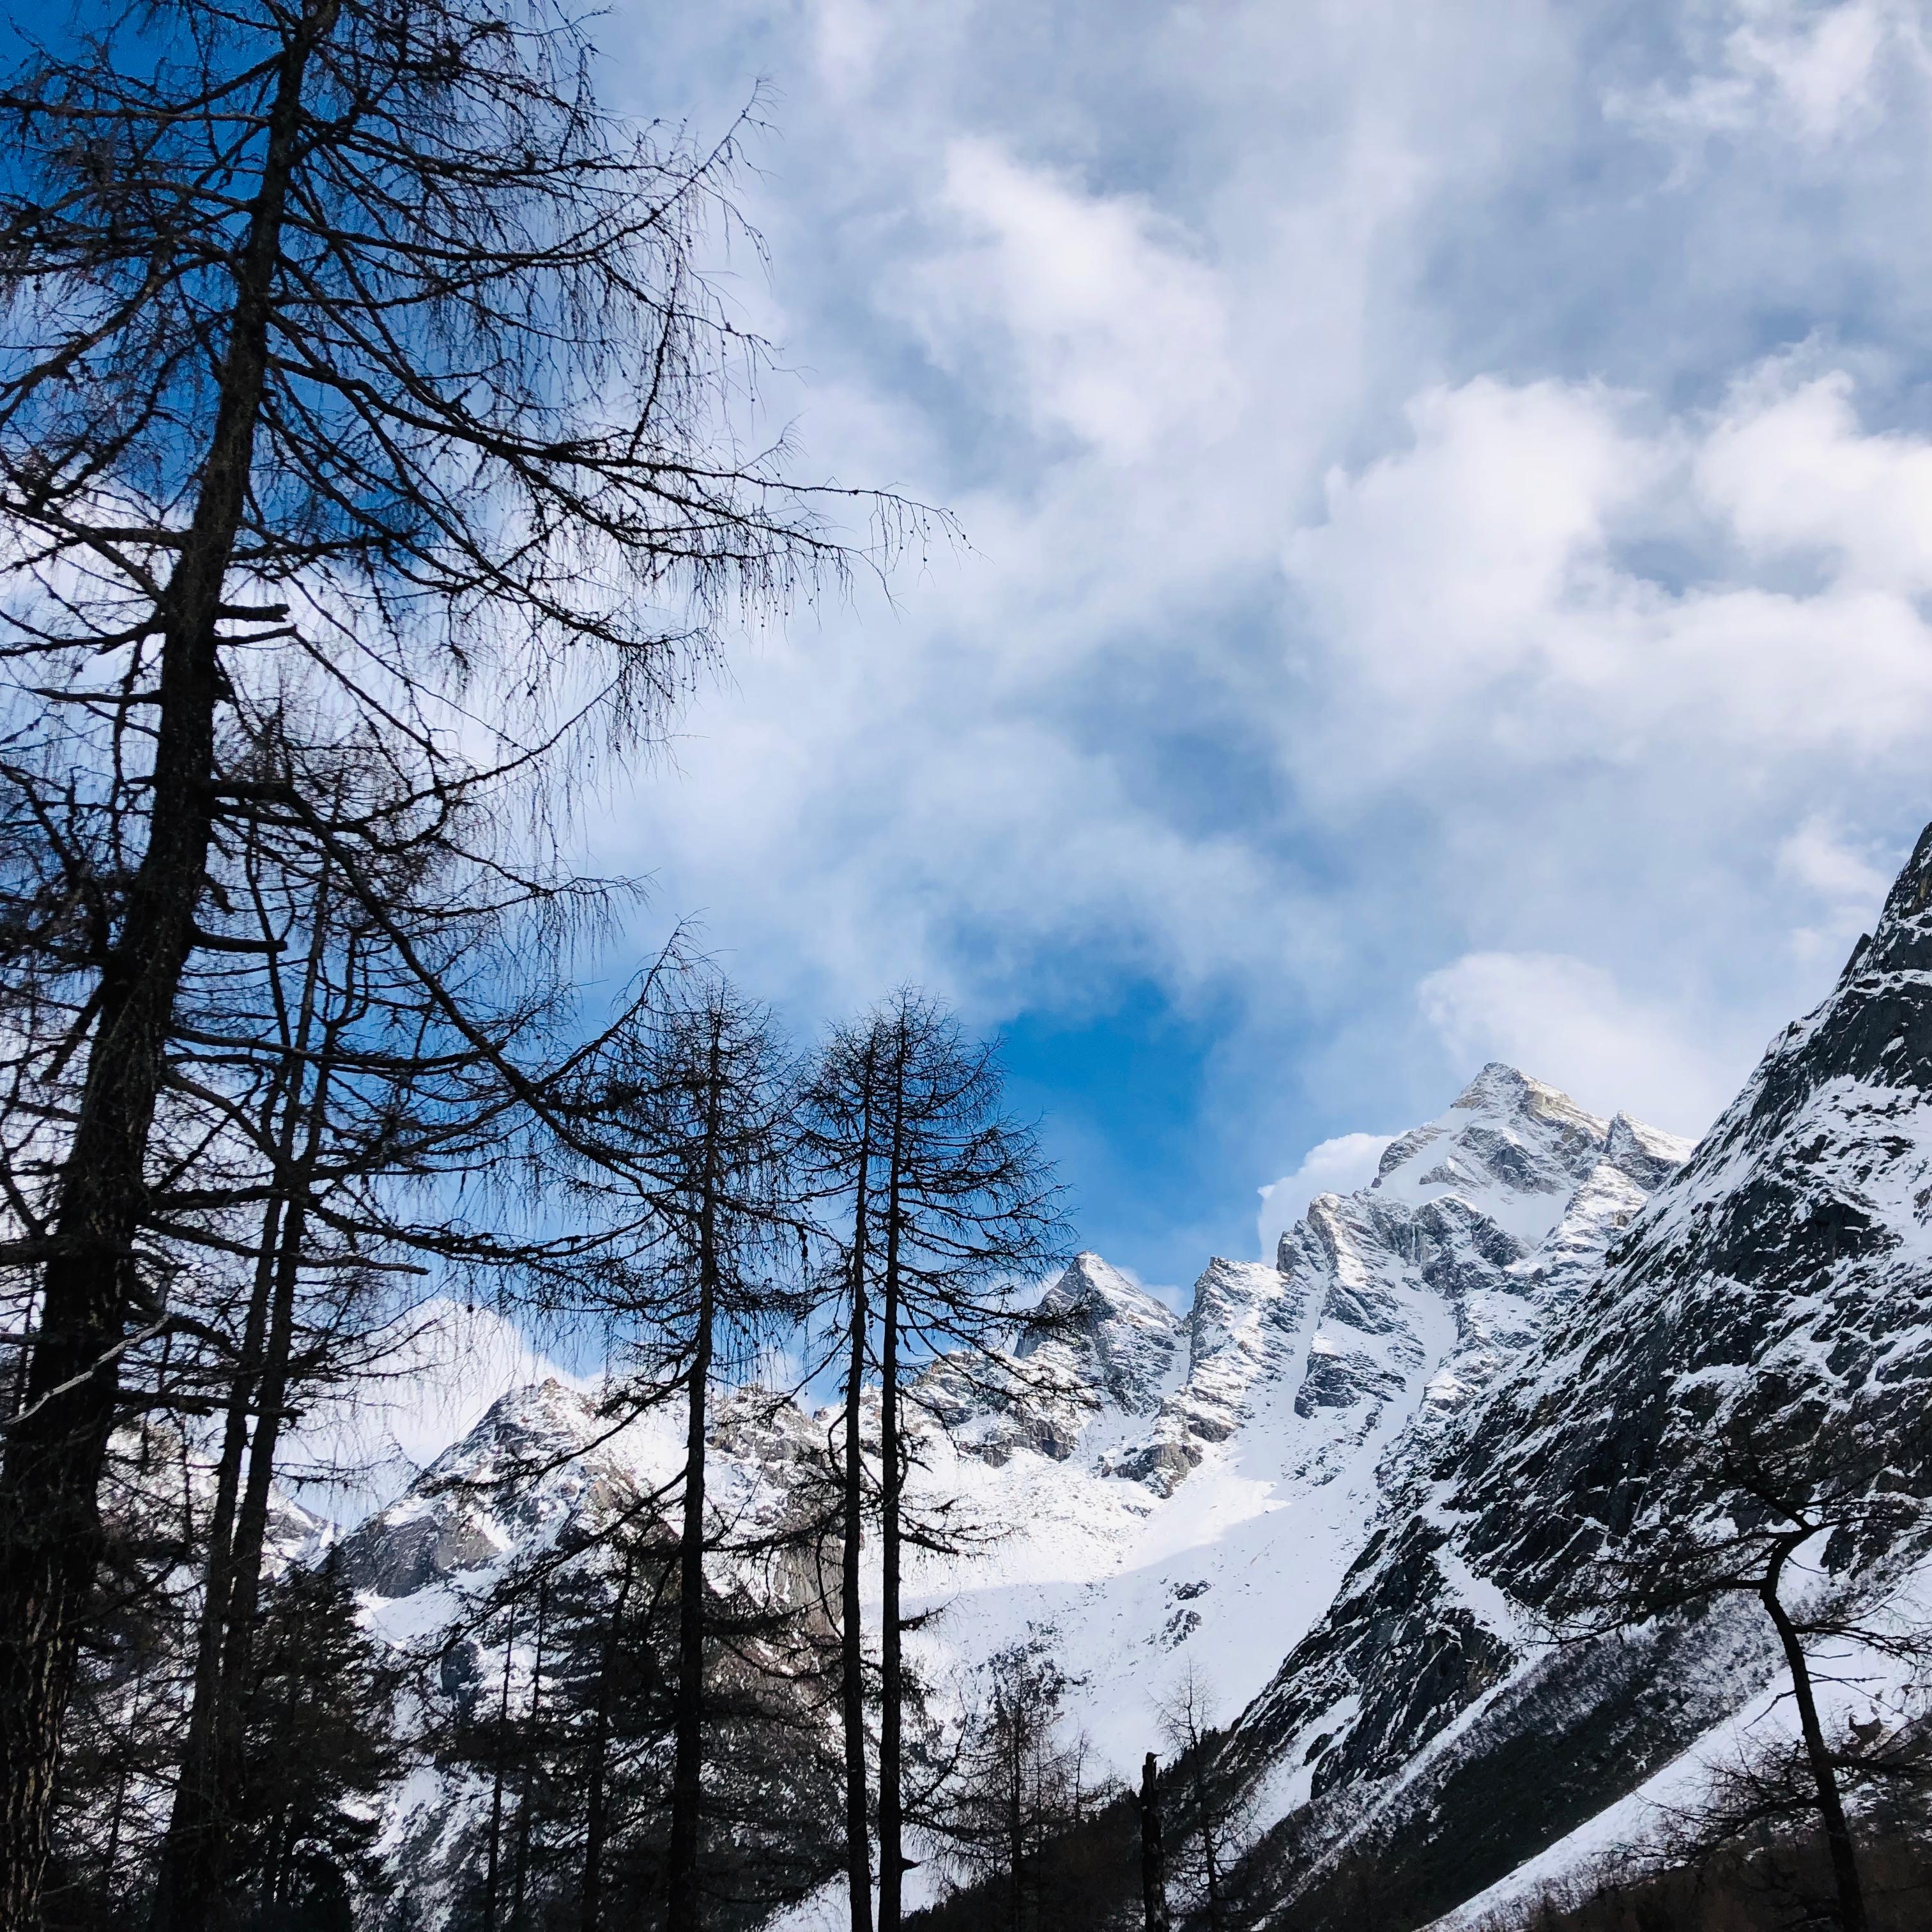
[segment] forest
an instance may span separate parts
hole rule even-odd
[[[873,1749],[886,1922],[896,1922],[907,1704],[895,1576],[902,1542],[946,1534],[902,1507],[905,1390],[934,1353],[989,1352],[1060,1244],[1056,1186],[1028,1128],[1006,1112],[997,1052],[914,988],[802,1045],[678,934],[609,980],[639,889],[572,868],[574,794],[598,760],[634,759],[710,675],[731,636],[942,530],[944,517],[892,497],[808,487],[746,439],[742,394],[763,356],[705,283],[700,249],[730,224],[736,134],[707,146],[620,124],[587,90],[581,29],[540,9],[310,1],[104,13],[8,77],[0,468],[8,533],[4,796],[4,1142],[8,1363],[0,1580],[0,1924],[342,1925],[373,1881],[374,1804],[413,1753],[478,1769],[490,1798],[464,1924],[719,1923],[818,1880],[834,1846],[868,1885]],[[636,1498],[410,1659],[377,1655],[334,1552],[304,1564],[280,1550],[305,1412],[382,1386],[385,1364],[452,1293],[593,1342],[607,1353],[610,1424],[675,1403],[688,1447],[673,1492]],[[738,1548],[706,1500],[712,1393],[781,1358],[795,1383],[840,1390],[816,1500],[758,1547]],[[418,1735],[410,1669],[460,1673],[500,1645],[504,1664],[442,1735]],[[880,1645],[866,1649],[857,1594],[861,1546],[876,1537],[886,1576]],[[808,1602],[777,1604],[752,1580],[785,1560],[820,1578]]]

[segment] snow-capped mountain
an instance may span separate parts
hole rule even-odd
[[[916,1640],[933,1682],[961,1684],[980,1661],[1016,1643],[1053,1652],[1073,1681],[1072,1707],[1102,1761],[1124,1774],[1157,1740],[1156,1706],[1191,1667],[1222,1722],[1234,1719],[1325,1610],[1391,1502],[1414,1454],[1526,1343],[1688,1149],[1623,1118],[1604,1121],[1512,1068],[1490,1066],[1438,1119],[1393,1144],[1368,1189],[1317,1200],[1271,1264],[1214,1259],[1202,1274],[1184,1316],[1094,1254],[1078,1256],[1045,1298],[1053,1321],[1020,1343],[1005,1372],[942,1360],[922,1377],[920,1491],[945,1498],[986,1538],[969,1560],[926,1559],[907,1580],[921,1607],[937,1612]],[[682,1448],[680,1419],[663,1411],[614,1432],[590,1399],[554,1382],[507,1396],[406,1494],[350,1537],[340,1558],[378,1628],[400,1642],[422,1639],[483,1590],[502,1564],[646,1498],[670,1476]],[[712,1495],[734,1519],[782,1512],[824,1429],[798,1408],[747,1393],[722,1409],[714,1433]],[[418,1780],[396,1838],[420,1862],[448,1835],[450,1792]],[[491,1667],[475,1658],[446,1672],[446,1690],[474,1694],[461,1675]]]
[[[1542,1305],[1540,1334],[1508,1358],[1478,1399],[1390,1484],[1390,1507],[1336,1597],[1241,1716],[1238,1735],[1282,1822],[1260,1856],[1261,1889],[1294,1898],[1295,1923],[1322,1923],[1337,1858],[1310,1856],[1311,1844],[1365,1851],[1388,1886],[1427,1910],[1447,1910],[1590,1820],[1747,1702],[1773,1671],[1769,1631],[1754,1607],[1650,1630],[1636,1641],[1550,1646],[1537,1617],[1600,1547],[1642,1518],[1694,1519],[1707,1502],[1693,1485],[1696,1443],[1742,1421],[1755,1440],[1813,1444],[1824,1461],[1877,1440],[1893,1448],[1895,1480],[1922,1495],[1932,1474],[1922,1424],[1932,1345],[1932,830],[1928,831],[1828,998],[1776,1039],[1739,1097],[1648,1205],[1630,1201],[1601,1261],[1559,1270]]]
[[[1606,1120],[1513,1067],[1486,1066],[1439,1118],[1393,1142],[1369,1186],[1316,1198],[1270,1262],[1211,1260],[1183,1314],[1095,1254],[1081,1254],[1046,1293],[1050,1322],[992,1365],[941,1360],[922,1377],[916,1492],[980,1532],[970,1557],[926,1557],[908,1575],[920,1666],[944,1700],[989,1658],[1016,1645],[1056,1656],[1095,1757],[1124,1777],[1158,1743],[1157,1706],[1190,1672],[1250,1776],[1259,1837],[1243,1876],[1250,1894],[1299,1927],[1341,1922],[1338,1888],[1369,1868],[1411,1923],[1454,1908],[1579,1832],[1760,1694],[1773,1659],[1753,1618],[1721,1613],[1620,1642],[1551,1646],[1539,1618],[1564,1577],[1645,1510],[1696,1508],[1681,1485],[1687,1444],[1732,1412],[1906,1435],[1932,1374],[1932,831],[1826,1002],[1775,1041],[1744,1092],[1696,1149],[1620,1114]],[[400,1640],[428,1631],[507,1561],[660,1489],[681,1453],[681,1420],[662,1412],[614,1431],[590,1398],[554,1383],[508,1395],[407,1495],[355,1533],[343,1552],[376,1625]],[[829,1419],[748,1390],[722,1406],[714,1435],[712,1496],[734,1521],[777,1522],[798,1508]],[[446,1832],[453,1789],[419,1778],[393,1842],[422,1849]]]

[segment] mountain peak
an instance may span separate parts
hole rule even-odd
[[[1453,1102],[1450,1112],[1502,1114],[1542,1121],[1561,1122],[1584,1128],[1600,1139],[1608,1132],[1609,1122],[1586,1112],[1565,1092],[1506,1063],[1491,1060],[1484,1066]]]
[[[1560,1090],[1502,1062],[1491,1062],[1478,1072],[1444,1114],[1391,1142],[1383,1154],[1370,1193],[1412,1208],[1452,1196],[1489,1216],[1517,1240],[1531,1246],[1549,1234],[1568,1198],[1604,1155],[1611,1124],[1587,1112]]]
[[[1185,1324],[1173,1310],[1092,1252],[1081,1252],[1041,1298],[1040,1310],[1052,1322],[1046,1330],[1023,1336],[1015,1352],[1023,1358],[1056,1342],[1069,1349],[1078,1380],[1088,1388],[1101,1390],[1130,1412],[1146,1405],[1165,1370]]]
[[[1846,970],[1848,976],[1864,970],[1925,970],[1932,967],[1932,824],[1918,838],[1911,855],[1892,886],[1874,933],[1856,948]]]
[[[1180,1326],[1180,1318],[1168,1307],[1096,1252],[1081,1251],[1041,1298],[1042,1311],[1073,1318],[1077,1326],[1090,1330],[1101,1322],[1121,1322],[1132,1327],[1168,1332]],[[1028,1352],[1024,1342],[1019,1352]]]

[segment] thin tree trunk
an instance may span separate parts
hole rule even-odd
[[[902,1048],[895,1066],[892,1126],[887,1178],[887,1208],[881,1335],[880,1431],[882,1598],[881,1613],[882,1688],[878,1812],[880,1848],[879,1932],[900,1932],[904,1876],[902,1800],[903,1655],[901,1608],[901,1454],[898,1379],[902,1168],[904,1151],[904,1058]]]
[[[704,1710],[704,1548],[708,1387],[712,1366],[716,1298],[719,1275],[716,1217],[720,1122],[722,1016],[713,1012],[710,1050],[698,1233],[699,1303],[688,1384],[687,1442],[681,1534],[678,1667],[667,1932],[697,1932],[700,1916],[698,1880],[702,1797],[702,1751]]]
[[[218,1750],[225,1640],[232,1594],[236,1514],[248,1439],[249,1418],[261,1369],[271,1292],[275,1273],[283,1202],[279,1186],[265,1208],[239,1364],[230,1389],[208,1540],[188,1730],[159,1867],[151,1918],[154,1932],[177,1932],[204,1922],[209,1891],[209,1840],[215,1832],[219,1799]],[[290,1126],[284,1089],[289,1062],[278,1073],[263,1122],[264,1137],[281,1144],[285,1161]]]
[[[125,1823],[128,1789],[132,1774],[128,1756],[124,1753],[118,1772],[115,1802],[111,1816],[110,1838],[104,1862],[106,1889],[110,1898],[118,1896],[120,1888],[118,1881],[122,1836]],[[131,1752],[140,1736],[144,1714],[145,1681],[137,1678],[134,1686],[127,1729],[128,1750]]]
[[[520,1784],[512,1919],[512,1932],[520,1932],[524,1922],[530,1840],[530,1792],[532,1762],[541,1713],[544,1656],[547,1628],[547,1581],[539,1585],[531,1702],[526,1728],[523,1773]]]
[[[32,1932],[49,1848],[58,1755],[82,1621],[102,1547],[97,1490],[116,1406],[119,1350],[140,1294],[132,1253],[146,1200],[146,1159],[176,999],[190,952],[207,868],[219,671],[216,624],[244,505],[267,371],[268,322],[286,202],[296,163],[303,91],[312,52],[333,28],[337,0],[307,0],[281,57],[267,125],[262,170],[237,265],[233,319],[221,370],[218,403],[193,515],[156,614],[162,636],[148,842],[130,888],[122,930],[102,971],[98,1022],[62,1180],[53,1255],[43,1274],[41,1335],[28,1378],[26,1406],[9,1427],[0,1501],[6,1539],[0,1571],[0,1932]]]
[[[487,1852],[484,1909],[484,1932],[496,1932],[500,1875],[500,1856],[505,1763],[508,1738],[508,1714],[512,1670],[514,1615],[513,1608],[507,1621],[504,1652],[502,1684],[500,1700],[499,1724],[494,1762]]]
[[[1024,1846],[1024,1747],[1023,1729],[1027,1717],[1016,1705],[1009,1710],[1008,1724],[1010,1760],[1007,1796],[1010,1876],[1009,1902],[1009,1932],[1022,1932]]]
[[[863,1470],[861,1421],[868,1310],[866,1282],[871,1119],[868,1094],[874,1070],[869,1050],[866,1066],[868,1101],[863,1112],[851,1266],[849,1355],[844,1403],[844,1535],[842,1572],[842,1708],[845,1760],[848,1873],[850,1932],[872,1932],[872,1906],[866,1780],[862,1636],[860,1608],[861,1557],[863,1507]]]
[[[634,1558],[627,1552],[622,1578],[607,1632],[601,1660],[593,1726],[586,1804],[585,1851],[579,1904],[579,1932],[598,1932],[602,1908],[602,1863],[608,1828],[608,1764],[614,1669],[620,1636],[634,1574]]]
[[[1776,1627],[1790,1673],[1804,1745],[1816,1790],[1818,1807],[1830,1854],[1838,1900],[1838,1912],[1843,1932],[1867,1932],[1868,1921],[1850,1832],[1817,1712],[1808,1666],[1800,1638],[1778,1597],[1778,1573],[1783,1562],[1781,1556],[1760,1592],[1761,1600]]]
[[[172,1902],[170,1932],[202,1932],[227,1879],[232,1852],[230,1826],[248,1772],[242,1718],[250,1673],[279,1436],[287,1407],[294,1321],[306,1228],[306,1204],[326,1124],[333,1038],[326,1032],[310,1092],[304,1071],[318,1018],[328,913],[326,878],[319,890],[310,946],[290,1042],[292,1076],[275,1160],[282,1205],[265,1337],[254,1393],[256,1418],[230,1554],[221,1661],[209,1742],[213,1759],[207,1808],[191,1827],[192,1856],[184,1862]]]
[[[1212,1932],[1219,1932],[1223,1922],[1220,1892],[1220,1848],[1218,1841],[1218,1825],[1207,1782],[1205,1760],[1207,1746],[1204,1740],[1197,1731],[1194,1744],[1195,1774],[1198,1807],[1199,1810],[1208,1922]]]
[[[1150,1751],[1144,1756],[1141,1786],[1142,1875],[1144,1932],[1169,1932],[1163,1822],[1156,1755]]]

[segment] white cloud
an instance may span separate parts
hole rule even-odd
[[[1686,82],[1610,95],[1611,110],[1670,136],[1747,135],[1766,129],[1815,147],[1833,142],[1870,123],[1880,111],[1883,82],[1902,66],[1924,71],[1928,62],[1922,14],[1910,0],[1846,0],[1822,7],[1800,0],[1733,0],[1723,11],[1731,23],[1709,44],[1711,52]]]
[[[830,606],[734,661],[737,688],[694,713],[676,782],[652,778],[606,827],[605,862],[653,872],[665,912],[697,911],[734,970],[814,1017],[912,974],[988,1018],[1110,1004],[1127,984],[1222,1016],[1204,1133],[1225,1136],[1233,1176],[1331,1118],[1425,1118],[1490,1051],[1691,1129],[1733,1091],[1766,1036],[1819,994],[1861,890],[1828,883],[1827,846],[1878,870],[1916,829],[1932,726],[1932,436],[1912,389],[1932,290],[1932,121],[1902,5],[1640,9],[1625,28],[1537,0],[1421,10],[1380,0],[1230,9],[818,0],[793,10],[724,0],[637,33],[648,100],[662,97],[670,36],[728,104],[742,73],[773,76],[785,139],[747,188],[776,252],[767,326],[811,380],[776,397],[810,467],[900,484],[959,511],[974,548],[901,573],[892,611]],[[1647,112],[1698,95],[1727,138],[1682,126],[1696,192],[1666,181],[1652,134],[1598,112],[1610,78]],[[1482,1004],[1473,967],[1441,983],[1436,1019],[1414,998],[1428,962],[1502,958],[1570,963],[1533,974],[1536,1025]],[[1222,1240],[1240,1240],[1251,1202],[1230,1185]]]
[[[1750,554],[1763,560],[1811,555],[1835,586],[1913,596],[1932,589],[1932,534],[1925,521],[1932,502],[1932,445],[1916,436],[1868,433],[1857,418],[1853,377],[1835,369],[1804,380],[1799,358],[1775,358],[1740,383],[1695,460],[1696,486]]]
[[[1488,952],[1468,954],[1424,977],[1416,990],[1421,1009],[1456,1069],[1469,1072],[1491,1059],[1504,1060],[1562,1088],[1593,1111],[1606,1114],[1620,1110],[1669,1131],[1695,1136],[1733,1096],[1739,1082],[1732,1060],[1691,1033],[1684,1016],[1661,1004],[1631,999],[1603,968],[1562,954]]]
[[[1530,767],[1580,754],[1635,763],[1672,740],[1723,741],[1748,756],[1892,751],[1923,742],[1932,724],[1932,633],[1917,599],[1932,583],[1932,441],[1861,428],[1843,371],[1800,382],[1786,358],[1756,369],[1716,416],[1645,427],[1639,405],[1594,385],[1505,385],[1484,377],[1411,404],[1412,446],[1328,483],[1327,520],[1290,539],[1286,562],[1376,725],[1328,736],[1346,749],[1334,771],[1342,783],[1414,782],[1417,760],[1448,750]],[[1646,539],[1694,544],[1716,568],[1678,584],[1656,576],[1643,562]],[[1808,585],[1758,570],[1796,557],[1813,562]],[[1726,544],[1745,556],[1725,569]]]
[[[846,98],[861,93],[872,78],[887,37],[889,24],[884,9],[874,0],[818,0],[815,22],[818,70],[829,89],[836,97]]]
[[[1070,431],[1113,464],[1142,460],[1176,432],[1198,443],[1219,433],[1234,397],[1223,296],[1184,230],[1135,196],[1094,194],[1054,172],[1023,165],[992,141],[961,137],[947,149],[939,204],[956,232],[950,245],[920,265],[908,282],[905,305],[932,356],[952,373],[983,374],[1004,344],[1017,361],[1017,380],[1001,382],[999,391],[1040,432]]]
[[[1799,895],[1800,919],[1791,928],[1791,944],[1796,957],[1829,967],[1838,965],[1856,938],[1873,926],[1893,878],[1899,855],[1886,854],[1847,837],[1840,827],[1823,818],[1810,818],[1780,844],[1776,856],[1780,877]]]
[[[1309,1151],[1294,1172],[1258,1190],[1262,1200],[1257,1225],[1262,1257],[1272,1261],[1281,1234],[1302,1218],[1312,1198],[1324,1192],[1347,1193],[1366,1185],[1375,1177],[1382,1154],[1395,1136],[1355,1132],[1325,1139]]]
[[[1869,920],[1875,916],[1892,883],[1895,866],[1873,863],[1873,854],[1852,844],[1830,822],[1816,818],[1808,820],[1781,844],[1778,851],[1780,866],[1793,881],[1855,916]]]

